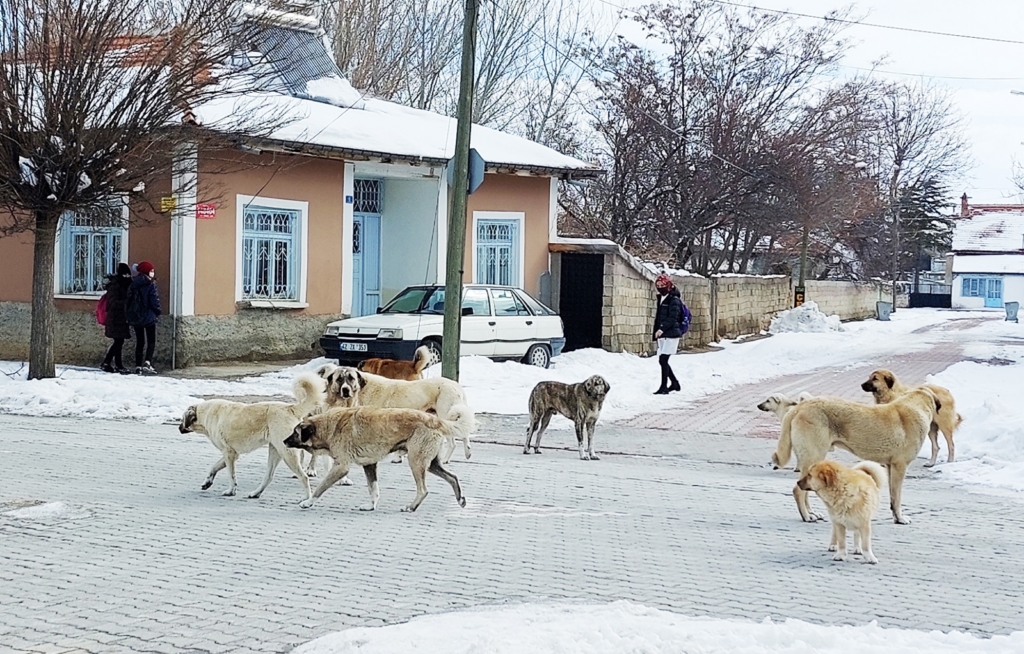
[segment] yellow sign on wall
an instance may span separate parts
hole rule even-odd
[[[174,210],[177,204],[175,196],[163,196],[160,200],[160,210],[163,214]]]

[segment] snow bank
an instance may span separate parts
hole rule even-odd
[[[73,508],[62,502],[45,502],[47,503],[36,504],[16,509],[0,512],[0,518],[8,518],[22,520],[49,520],[73,519],[84,517],[87,513],[79,509]]]
[[[956,399],[957,409],[964,420],[954,437],[957,461],[952,464],[943,464],[936,469],[955,483],[977,485],[992,492],[1007,491],[1024,492],[1024,405],[1021,401],[1021,391],[1024,387],[1024,353],[1018,346],[1015,352],[1002,351],[1003,356],[1014,356],[1016,362],[1012,365],[991,365],[975,362],[959,362],[941,373],[930,377],[929,381],[948,388]],[[944,441],[940,435],[940,462],[945,459]]]
[[[793,309],[781,312],[774,317],[769,328],[769,333],[778,334],[786,332],[821,333],[835,331],[844,331],[839,315],[827,316],[819,310],[818,305],[814,301],[809,301]]]
[[[873,623],[863,626],[820,626],[792,619],[777,623],[768,619],[759,623],[736,620],[693,618],[622,601],[606,605],[526,605],[481,609],[420,617],[403,624],[372,628],[355,628],[325,636],[292,650],[296,654],[471,654],[482,652],[494,654],[618,654],[625,652],[640,654],[696,653],[711,654],[949,654],[957,653],[1014,654],[1024,650],[1024,631],[984,640],[963,632],[931,632],[882,628]]]

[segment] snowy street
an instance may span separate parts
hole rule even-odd
[[[198,489],[218,453],[202,435],[181,435],[173,425],[126,420],[0,415],[0,650],[64,652],[287,652],[305,644],[303,652],[517,652],[514,642],[538,652],[808,652],[1021,651],[1024,632],[1024,587],[1019,554],[1024,524],[1019,484],[1024,448],[1017,398],[1024,356],[1018,326],[986,315],[899,312],[906,325],[859,322],[838,333],[784,334],[702,355],[679,355],[672,364],[690,380],[689,396],[663,408],[602,418],[595,437],[601,461],[579,462],[566,425],[546,435],[544,456],[521,455],[526,418],[514,410],[483,416],[472,460],[452,459],[469,503],[461,510],[441,479],[428,478],[429,495],[416,514],[399,513],[415,490],[407,465],[380,465],[381,501],[374,514],[356,510],[368,502],[362,474],[355,470],[351,487],[333,487],[310,511],[297,508],[302,490],[283,468],[260,500],[221,497],[226,478],[204,493]],[[893,525],[884,494],[873,524],[876,566],[855,557],[837,564],[826,551],[830,525],[800,523],[790,492],[796,475],[764,465],[774,448],[777,420],[752,408],[771,389],[870,398],[857,387],[872,367],[886,365],[918,383],[927,376],[953,389],[965,421],[957,436],[958,462],[925,469],[917,459],[904,486],[903,503],[912,525]],[[266,458],[254,452],[238,463],[241,491],[259,485]],[[465,367],[474,404],[488,401],[472,364]],[[639,394],[640,384],[604,371],[614,388]],[[794,335],[816,359],[790,361]],[[723,377],[697,393],[705,366]],[[13,380],[0,388],[10,396],[28,397]],[[594,361],[548,373],[577,375]],[[224,383],[226,388],[266,385],[244,380]],[[749,380],[742,382],[740,361],[749,362]]]

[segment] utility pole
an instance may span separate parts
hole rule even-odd
[[[448,222],[448,231],[445,302],[442,345],[442,377],[458,381],[461,332],[461,303],[465,242],[470,140],[471,133],[476,33],[478,13],[478,0],[465,0],[460,90],[457,111],[457,131],[453,163],[454,171]]]
[[[900,170],[900,166],[898,163],[894,165],[890,188],[890,205],[893,212],[892,237],[893,243],[892,278],[892,313],[896,311],[898,285],[897,287],[897,280],[899,272],[899,254],[900,250],[899,239],[900,200],[897,186]]]

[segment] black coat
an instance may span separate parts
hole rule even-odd
[[[652,334],[656,334],[658,330],[662,331],[661,338],[680,338],[682,334],[680,326],[683,314],[683,305],[679,291],[673,286],[666,296],[660,296]]]
[[[145,314],[140,321],[130,323],[134,326],[144,326],[155,325],[161,313],[161,306],[157,287],[155,282],[148,275],[139,274],[132,279],[131,283],[136,289],[145,310]]]
[[[131,284],[131,278],[118,275],[109,275],[105,284],[107,299],[107,311],[104,329],[105,336],[109,338],[130,338],[130,332],[125,313],[125,304],[128,288]]]

